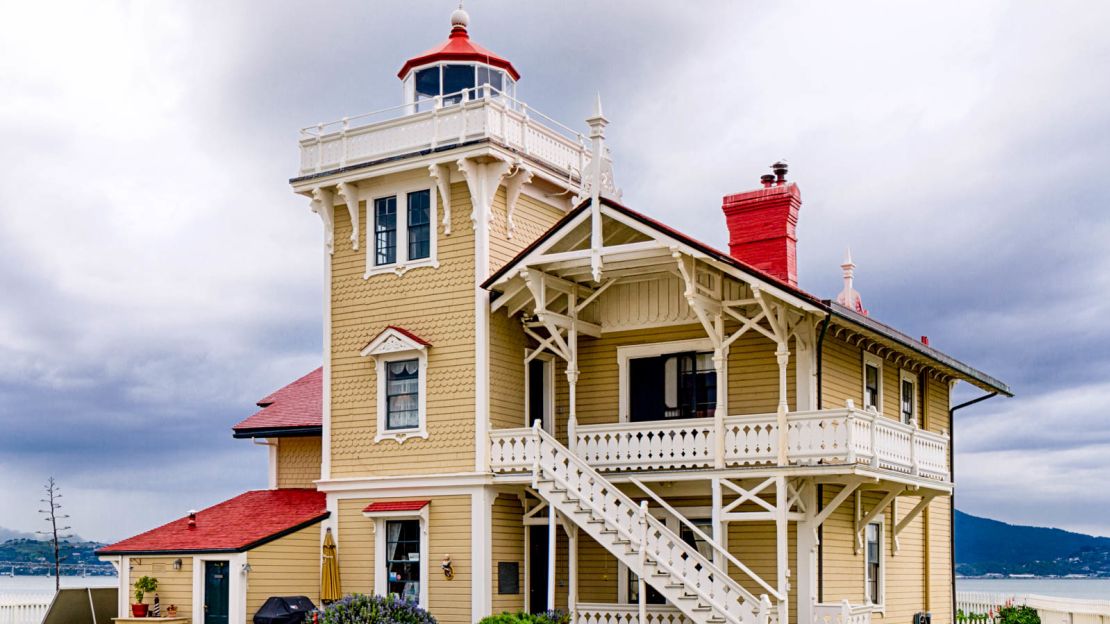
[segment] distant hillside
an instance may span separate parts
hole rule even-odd
[[[19,538],[0,542],[0,573],[10,573],[18,575],[41,575],[52,574],[53,566],[53,554],[51,542],[34,539]],[[63,575],[79,574],[108,575],[114,574],[114,569],[109,562],[100,562],[93,552],[104,545],[100,542],[63,542],[61,550]]]
[[[1060,576],[1078,574],[1110,577],[1110,538],[1091,536],[1057,529],[1015,525],[970,515],[957,510],[955,514],[955,526],[957,573],[967,576],[976,576],[993,573],[1004,574],[1032,574],[1042,576]]]
[[[0,543],[14,539],[33,539],[36,537],[34,534],[6,528],[0,526]]]

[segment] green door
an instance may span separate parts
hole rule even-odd
[[[204,624],[228,624],[229,620],[229,563],[225,561],[205,561],[204,609]]]

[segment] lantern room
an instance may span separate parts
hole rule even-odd
[[[469,15],[460,7],[451,16],[451,31],[448,39],[441,44],[408,60],[397,74],[403,83],[404,103],[414,105],[414,112],[482,97],[504,97],[515,98],[515,87],[520,75],[509,61],[472,42],[468,35]]]

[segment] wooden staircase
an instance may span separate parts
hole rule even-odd
[[[536,426],[532,428],[532,439],[526,443],[532,463],[533,488],[549,505],[551,513],[557,511],[600,544],[697,624],[767,624],[772,605],[766,595],[757,598],[648,512],[646,501],[639,505],[554,438]]]

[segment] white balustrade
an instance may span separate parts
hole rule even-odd
[[[814,624],[870,624],[873,607],[869,605],[859,605],[853,606],[846,600],[839,603],[819,603],[814,606]]]
[[[581,134],[489,86],[425,100],[416,104],[407,104],[302,129],[300,174],[305,175],[443,146],[484,139],[493,139],[508,147],[543,161],[568,175],[580,175],[589,160],[589,153]]]
[[[640,624],[638,604],[606,604],[580,603],[575,607],[574,624]],[[671,605],[646,605],[646,624],[692,624],[692,620],[688,618],[677,608]]]
[[[789,413],[787,420],[787,457],[791,464],[862,464],[937,480],[948,480],[948,436],[927,431],[869,412],[848,408]],[[604,472],[663,469],[695,469],[712,467],[714,463],[714,429],[713,418],[580,425],[575,428],[575,452],[594,468]],[[780,439],[776,415],[772,414],[729,416],[724,421],[724,459],[727,466],[771,465],[776,464]],[[513,454],[524,452],[525,438],[512,439],[510,434],[495,432],[491,458],[502,458],[494,462],[495,469],[527,469],[527,465]]]
[[[39,624],[45,616],[51,600],[51,595],[42,593],[21,595],[10,594],[0,597],[0,624]]]

